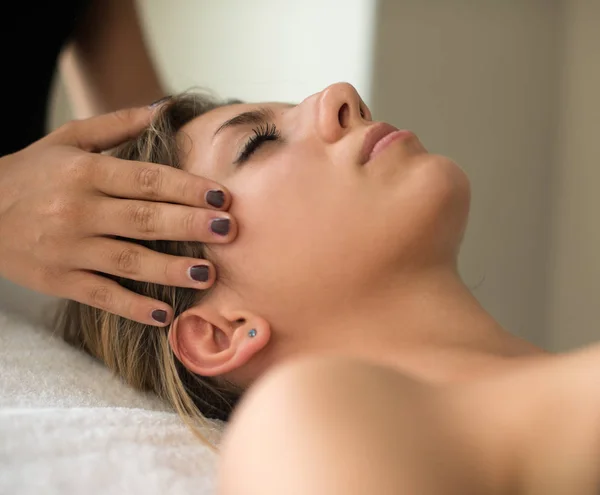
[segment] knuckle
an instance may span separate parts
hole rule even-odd
[[[164,263],[162,271],[163,284],[170,285],[177,285],[179,277],[175,277],[173,274],[176,272],[172,264],[168,263]],[[180,271],[176,273],[181,273]]]
[[[96,286],[91,288],[89,292],[89,299],[92,306],[102,309],[107,309],[111,307],[113,298],[111,290],[105,286]]]
[[[156,232],[156,223],[157,211],[155,206],[147,205],[136,205],[130,208],[130,214],[131,220],[138,232],[145,234],[150,234]]]
[[[71,135],[75,133],[77,129],[78,125],[78,121],[76,120],[71,120],[61,125],[55,132],[57,133],[61,133],[67,135]]]
[[[125,274],[135,274],[139,272],[141,264],[141,257],[140,252],[136,250],[131,248],[125,248],[114,254],[114,263],[119,271]]]
[[[35,238],[35,244],[36,252],[42,253],[46,257],[48,257],[55,253],[55,247],[57,243],[57,238],[46,230],[37,234]]]
[[[60,127],[57,132],[62,134],[65,137],[77,147],[83,149],[84,147],[81,141],[81,130],[82,120],[71,120]]]
[[[120,109],[113,112],[113,114],[116,120],[122,123],[126,123],[130,121],[131,121],[133,114],[133,109],[131,108],[127,108],[123,109]]]
[[[191,188],[189,182],[184,180],[185,181],[182,181],[178,189],[179,189],[179,197],[184,199],[186,200],[190,198],[190,192],[192,188]]]
[[[44,265],[40,267],[38,274],[39,275],[38,280],[41,287],[46,288],[53,288],[55,285],[60,284],[61,274],[61,270],[57,266],[53,265]]]
[[[62,232],[43,232],[38,235],[35,240],[35,244],[32,249],[32,254],[36,257],[37,261],[46,265],[50,265],[42,269],[42,275],[46,275],[47,270],[56,270],[48,273],[48,278],[52,279],[56,274],[57,267],[69,265],[69,244],[64,240],[65,236]]]
[[[182,219],[183,225],[182,225],[184,233],[189,234],[195,233],[199,231],[199,226],[200,220],[197,214],[193,212],[186,213]]]
[[[79,217],[81,208],[77,201],[70,198],[60,197],[50,199],[43,213],[55,223],[64,226],[70,225],[76,222]]]
[[[169,263],[165,263],[164,265],[163,272],[163,276],[165,280],[170,280],[174,277],[172,277],[172,273],[174,272],[172,265]]]
[[[87,183],[90,179],[91,175],[99,160],[99,156],[89,153],[76,153],[63,163],[61,172],[64,180],[71,183]]]
[[[154,198],[158,196],[161,190],[163,178],[163,172],[158,168],[142,167],[135,171],[135,184],[141,193],[149,197]]]

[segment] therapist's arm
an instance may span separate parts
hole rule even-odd
[[[85,118],[95,115],[110,112],[121,108],[143,106],[163,97],[166,93],[150,54],[146,43],[134,0],[93,0],[77,26],[73,40],[66,48],[61,58],[60,65],[61,74],[71,101],[76,118]]]

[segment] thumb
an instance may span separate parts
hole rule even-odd
[[[115,147],[123,142],[136,137],[151,123],[155,108],[147,107],[140,107],[120,110],[82,120],[74,121],[68,123],[49,135],[44,141],[48,142],[71,145],[92,152],[100,152]]]

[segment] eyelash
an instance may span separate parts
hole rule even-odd
[[[253,129],[254,134],[246,143],[241,153],[236,161],[236,164],[240,164],[246,162],[251,156],[255,152],[259,149],[261,145],[268,141],[275,141],[280,139],[281,135],[275,124],[265,124]]]

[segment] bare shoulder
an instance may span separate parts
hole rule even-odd
[[[530,361],[500,374],[453,386],[431,387],[385,367],[343,356],[322,355],[290,361],[272,369],[255,384],[240,405],[224,438],[221,475],[223,489],[220,494],[254,493],[269,494],[290,493],[289,486],[299,487],[297,493],[345,493],[349,495],[369,493],[455,493],[595,495],[600,484],[600,471],[597,461],[600,456],[600,346],[596,345],[569,353]],[[431,478],[432,461],[437,475]]]
[[[507,477],[519,482],[518,493],[535,494],[560,494],[597,495],[600,484],[600,467],[597,461],[600,457],[600,345],[592,345],[570,352],[533,360],[516,366],[510,371],[447,389],[443,401],[449,414],[456,418],[455,425],[462,425],[463,436],[472,435],[483,448],[495,454],[495,463]]]
[[[364,360],[338,354],[321,354],[289,360],[271,369],[252,386],[245,399],[247,403],[276,401],[279,407],[291,407],[292,409],[323,406],[328,402],[338,402],[346,398],[356,398],[367,392],[367,397],[376,394],[398,399],[404,394],[414,394],[429,387],[423,383],[387,367]]]
[[[235,413],[223,440],[220,471],[221,495],[248,493],[275,494],[310,493],[314,495],[337,493],[349,495],[372,493],[452,493],[431,485],[467,472],[457,466],[465,464],[460,445],[448,438],[446,429],[433,419],[432,410],[427,404],[431,395],[428,387],[395,371],[367,362],[340,356],[316,356],[289,362],[271,370],[254,385]],[[428,476],[430,459],[425,453],[433,449],[448,461],[437,467],[439,477]],[[473,475],[469,469],[469,484],[474,484]],[[424,455],[414,455],[420,445]]]

